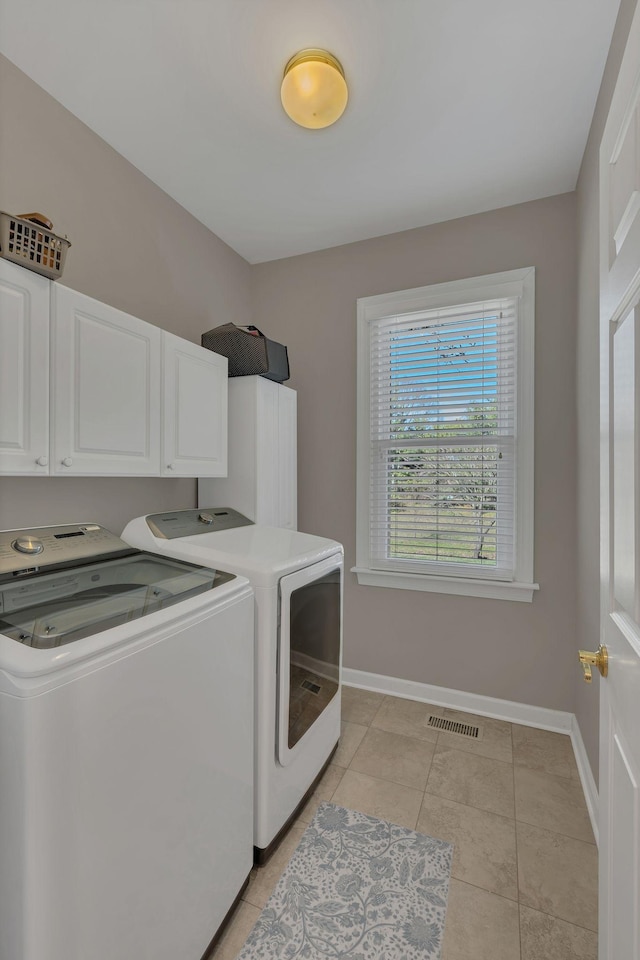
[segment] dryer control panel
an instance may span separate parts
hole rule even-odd
[[[254,524],[248,518],[232,508],[220,507],[212,507],[177,511],[146,516],[146,521],[154,536],[163,539],[171,539],[195,536],[199,534],[216,532]]]

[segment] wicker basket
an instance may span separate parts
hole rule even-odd
[[[62,275],[67,251],[71,244],[67,239],[58,236],[41,225],[0,211],[0,256],[53,280],[59,279]]]

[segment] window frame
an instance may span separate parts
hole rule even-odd
[[[535,339],[535,267],[514,270],[358,299],[357,304],[357,459],[356,564],[352,569],[361,585],[375,586],[529,602],[539,587],[534,581],[534,365]],[[431,570],[417,573],[374,568],[370,554],[370,503],[369,494],[372,447],[370,437],[370,332],[372,322],[394,316],[404,316],[429,310],[501,298],[516,298],[518,302],[516,368],[516,501],[514,525],[514,576],[509,580],[453,574],[449,569],[441,574]]]

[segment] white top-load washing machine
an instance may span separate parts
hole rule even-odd
[[[177,960],[200,960],[239,893],[253,863],[253,595],[247,579],[134,549],[96,524],[70,525],[0,532],[0,957],[4,960]]]
[[[321,774],[340,738],[343,548],[338,542],[286,529],[258,525],[230,508],[202,508],[140,517],[128,524],[121,536],[132,545],[204,565],[214,565],[249,578],[256,599],[255,694],[255,766],[254,851],[257,862],[263,862]]]

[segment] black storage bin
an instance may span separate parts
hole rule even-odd
[[[201,337],[201,345],[229,359],[228,372],[229,377],[260,375],[268,379],[282,383],[290,377],[287,347],[266,337],[255,327],[243,329],[231,323],[227,323],[204,333]]]

